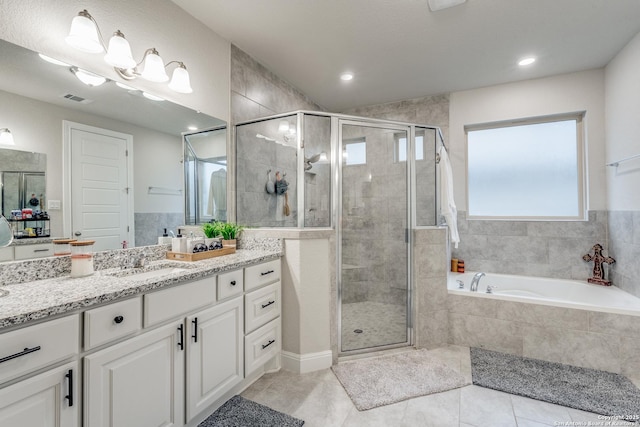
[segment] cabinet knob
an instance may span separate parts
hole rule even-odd
[[[231,286],[235,286],[236,285],[236,281],[234,280],[230,282]]]
[[[117,324],[119,324],[123,322],[124,321],[124,317],[120,315],[114,318],[114,322]]]

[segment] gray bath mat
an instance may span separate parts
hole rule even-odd
[[[304,421],[295,418],[237,395],[226,402],[204,421],[197,426],[200,427],[298,427],[303,425]]]
[[[344,362],[333,366],[332,369],[356,407],[360,411],[401,401],[411,398],[449,390],[470,384],[464,377],[429,354],[428,350],[417,350],[388,356]]]
[[[470,348],[473,383],[480,386],[603,415],[625,417],[631,421],[640,415],[640,390],[627,378],[618,374],[522,357],[476,348]]]

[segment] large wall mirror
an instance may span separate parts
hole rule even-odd
[[[125,225],[131,230],[131,242],[138,246],[155,244],[165,228],[175,231],[177,226],[190,222],[191,214],[184,211],[193,193],[185,190],[185,165],[183,159],[186,138],[192,138],[198,154],[205,163],[211,161],[218,165],[226,165],[227,147],[227,129],[224,121],[171,102],[149,100],[141,91],[134,89],[135,81],[128,87],[117,86],[114,81],[109,80],[98,86],[90,86],[81,82],[72,71],[72,64],[58,65],[43,60],[37,53],[0,39],[0,53],[3,63],[0,73],[0,127],[10,128],[17,145],[0,151],[2,161],[25,151],[36,156],[18,169],[15,161],[7,160],[15,166],[10,167],[0,164],[0,170],[3,186],[2,213],[9,219],[11,210],[24,203],[28,204],[32,194],[39,200],[39,209],[49,211],[51,237],[71,237],[79,225],[67,226],[73,213],[68,202],[75,194],[65,187],[64,179],[72,181],[77,177],[65,178],[72,168],[64,147],[63,123],[71,122],[131,136],[132,160],[129,172],[133,186],[120,189],[130,193],[128,209],[132,211],[131,222]],[[208,175],[209,186],[213,170],[207,166],[200,168]],[[106,199],[97,198],[94,204],[99,205]],[[192,82],[193,88],[197,91],[197,82]],[[211,193],[203,187],[200,192]],[[97,54],[96,61],[102,60]]]

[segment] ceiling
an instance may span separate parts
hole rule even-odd
[[[354,107],[375,104],[603,67],[640,31],[640,0],[470,0],[459,6],[431,13],[425,0],[172,0],[178,5],[328,110],[338,112]],[[518,59],[530,55],[538,57],[534,64],[524,68],[517,66]],[[339,74],[349,70],[356,75],[351,82],[340,81]]]

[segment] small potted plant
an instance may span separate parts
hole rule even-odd
[[[220,225],[219,231],[223,239],[222,243],[224,247],[236,247],[236,239],[238,238],[239,234],[245,227],[241,225],[234,223],[226,222],[228,223],[219,223]]]
[[[205,243],[208,250],[212,250],[221,249],[222,247],[220,228],[220,222],[214,222],[212,223],[206,223],[202,225],[202,229],[205,236]]]

